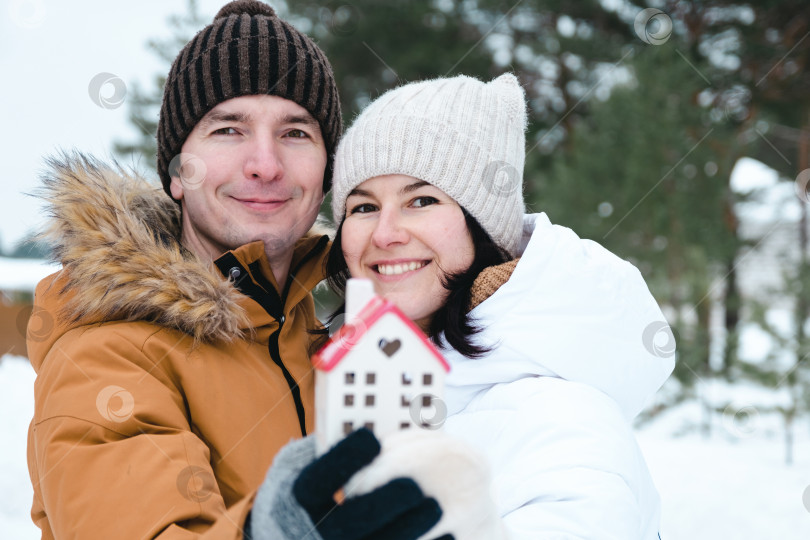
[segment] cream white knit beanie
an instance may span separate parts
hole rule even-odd
[[[507,73],[488,83],[466,76],[415,82],[389,91],[370,104],[357,118],[342,139],[336,152],[332,194],[332,211],[336,223],[340,224],[344,218],[347,195],[356,187],[367,179],[390,174],[408,175],[430,183],[449,195],[473,216],[496,243],[514,256],[519,246],[524,208],[522,183],[525,154],[526,105],[524,92],[515,76]]]

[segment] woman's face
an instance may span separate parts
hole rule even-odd
[[[442,284],[444,274],[458,273],[470,267],[474,257],[474,247],[460,206],[440,189],[415,178],[403,175],[384,175],[366,180],[349,194],[346,204],[346,215],[342,229],[342,251],[352,277],[367,278],[373,282],[377,294],[392,302],[406,315],[425,329],[429,323],[430,318],[444,303],[447,293]]]

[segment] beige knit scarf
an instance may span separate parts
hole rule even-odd
[[[502,285],[508,281],[520,259],[517,258],[502,264],[489,267],[482,271],[475,280],[471,289],[471,294],[469,308],[469,312],[497,291]]]

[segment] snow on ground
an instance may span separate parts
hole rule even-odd
[[[709,400],[723,393],[723,399],[745,404],[726,415],[716,414],[711,419],[711,435],[705,439],[699,428],[705,412],[696,401],[686,402],[664,413],[638,430],[638,438],[661,496],[663,505],[662,540],[805,540],[810,537],[810,512],[803,500],[810,506],[810,473],[810,418],[797,420],[795,434],[794,465],[784,465],[784,448],[780,421],[774,414],[758,411],[755,405],[762,396],[753,389],[742,386],[740,390],[709,388],[704,393]],[[33,371],[25,359],[7,356],[0,361],[0,447],[0,538],[22,540],[39,538],[39,530],[31,523],[29,515],[32,493],[27,472],[25,447],[28,424],[33,413]]]
[[[698,435],[681,438],[655,437],[640,433],[639,441],[662,499],[663,512],[661,534],[663,540],[805,540],[810,537],[810,513],[802,503],[804,490],[810,486],[810,444],[806,441],[797,447],[797,454],[802,453],[792,467],[784,466],[780,441],[750,440],[736,444],[719,439],[705,440]]]
[[[30,509],[33,495],[33,491],[27,469],[26,452],[27,430],[34,411],[33,394],[34,372],[27,359],[8,355],[0,358],[0,442],[0,513],[0,538],[16,540],[40,539],[39,530],[30,519]]]
[[[663,540],[805,540],[810,537],[810,422],[808,418],[798,419],[794,428],[793,465],[785,465],[784,430],[779,416],[753,405],[758,394],[744,389],[731,401],[742,404],[726,409],[726,414],[706,415],[704,408],[695,401],[687,402],[664,413],[653,422],[636,431],[638,439],[661,497],[663,510],[661,535]],[[703,420],[710,417],[708,436],[702,433]],[[716,389],[712,389],[707,399],[717,395]]]

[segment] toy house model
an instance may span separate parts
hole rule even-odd
[[[421,428],[435,429],[443,423],[446,409],[442,400],[445,374],[449,371],[449,365],[420,329],[393,304],[374,295],[370,301],[338,331],[312,359],[316,372],[315,394],[316,404],[316,436],[320,452],[326,450],[352,431],[364,427],[370,428],[379,439],[398,430]]]

